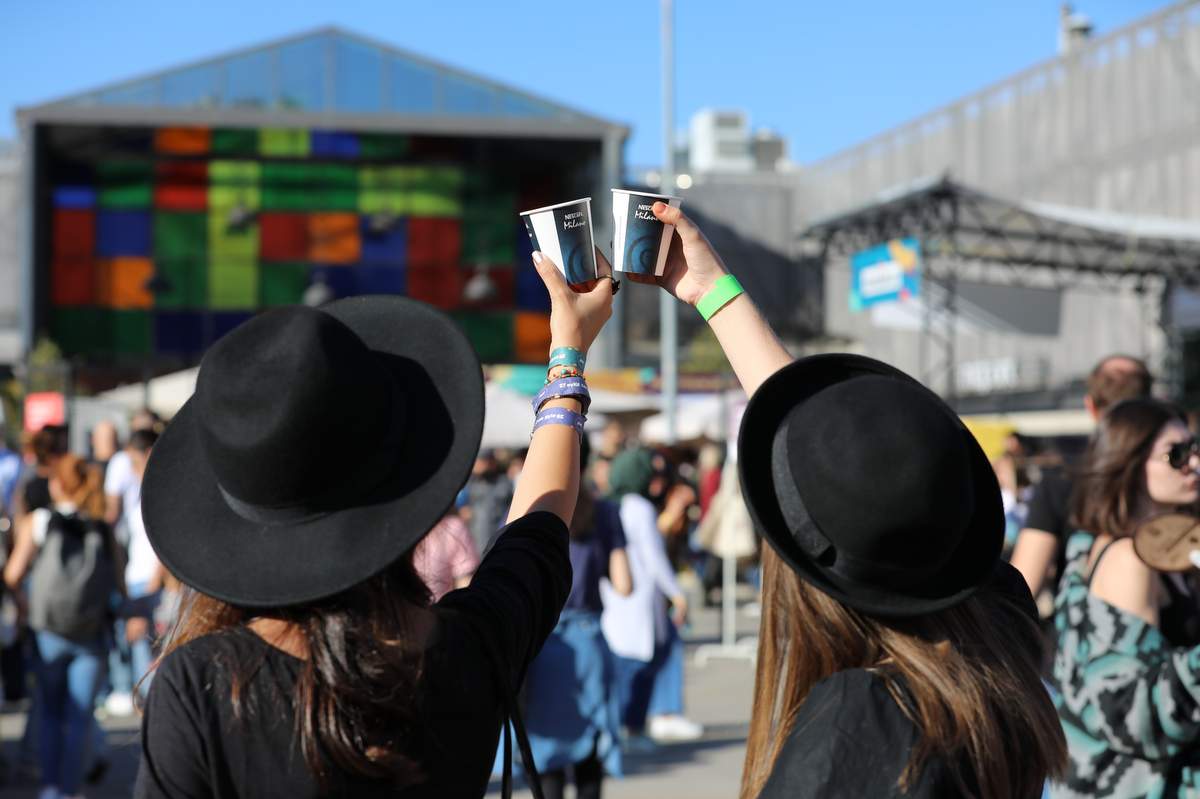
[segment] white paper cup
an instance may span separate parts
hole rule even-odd
[[[563,273],[568,284],[577,286],[592,283],[598,279],[598,274],[590,206],[591,198],[587,197],[520,213],[534,248],[550,258]]]
[[[675,226],[660,222],[654,215],[651,209],[656,201],[678,208],[681,204],[681,197],[620,189],[613,189],[613,215],[614,219],[613,268],[615,272],[622,272],[637,282],[654,282],[655,278],[663,275],[668,252]]]

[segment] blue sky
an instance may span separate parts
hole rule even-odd
[[[92,87],[327,24],[335,24],[632,126],[626,157],[629,165],[654,165],[661,160],[658,1],[610,0],[598,3],[572,3],[559,0],[340,0],[336,3],[210,0],[188,5],[130,0],[102,4],[77,0],[29,3],[6,0],[0,39],[0,137],[14,136],[13,110]],[[676,0],[676,128],[683,128],[692,113],[707,106],[748,110],[753,126],[775,129],[790,139],[790,156],[801,163],[822,157],[1056,54],[1058,0],[937,0],[833,2],[826,0]],[[1167,5],[1163,0],[1078,0],[1077,9],[1091,17],[1100,35]]]

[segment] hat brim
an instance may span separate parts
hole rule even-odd
[[[871,615],[886,618],[903,618],[936,611],[958,604],[976,591],[990,577],[1002,550],[1004,531],[1003,507],[994,471],[977,441],[947,406],[962,432],[969,454],[976,506],[968,532],[938,572],[914,589],[902,592],[883,586],[848,580],[808,556],[793,539],[780,508],[772,477],[772,442],[779,427],[794,408],[831,385],[862,376],[883,376],[901,380],[926,390],[940,405],[945,403],[911,376],[882,362],[856,355],[828,354],[808,357],[779,370],[760,386],[747,405],[739,432],[738,466],[747,507],[756,527],[780,557],[806,581],[846,605]],[[936,490],[932,490],[929,501],[936,502]]]
[[[400,297],[351,297],[320,308],[354,330],[404,390],[403,431],[394,469],[349,507],[297,522],[265,524],[240,517],[225,500],[203,451],[194,399],[184,404],[154,447],[144,477],[142,511],[148,537],[161,562],[183,582],[222,601],[245,607],[278,607],[300,604],[334,595],[377,574],[413,547],[442,517],[469,476],[481,439],[484,415],[484,383],[477,355],[456,323],[428,305]]]

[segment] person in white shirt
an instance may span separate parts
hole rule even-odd
[[[665,489],[664,478],[654,466],[654,454],[642,448],[622,452],[612,460],[609,476],[611,498],[620,501],[620,517],[626,536],[628,557],[633,577],[633,592],[625,598],[601,584],[604,603],[602,626],[606,639],[617,660],[618,685],[623,719],[633,748],[646,746],[644,732],[657,741],[693,740],[701,736],[704,728],[682,715],[682,643],[676,629],[686,622],[688,603],[670,565],[657,521],[659,513],[649,497]],[[666,606],[668,598],[673,609],[669,619]]]

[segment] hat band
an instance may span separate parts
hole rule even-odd
[[[794,540],[808,556],[819,561],[834,547],[809,514],[792,477],[787,454],[788,425],[782,424],[776,432],[772,446],[771,468],[773,481],[781,512]]]

